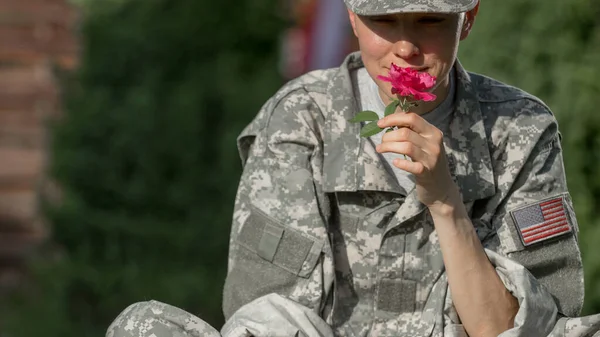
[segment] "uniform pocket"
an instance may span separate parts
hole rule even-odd
[[[353,240],[358,230],[362,226],[377,227],[381,229],[386,227],[386,226],[400,206],[400,202],[395,194],[380,192],[361,192],[345,193],[339,192],[335,194],[339,216],[339,229],[344,235],[346,239]]]
[[[303,298],[298,300],[301,304],[309,307],[317,305],[316,301],[320,298],[320,287],[313,287],[309,284],[314,281],[310,278],[321,256],[324,242],[292,228],[282,225],[256,208],[251,208],[250,214],[235,239],[229,262],[229,270],[225,283],[225,289],[223,299],[223,309],[227,318],[242,306],[262,296],[272,293],[288,296],[299,289],[303,289]]]
[[[317,263],[323,248],[324,242],[299,231],[285,226],[279,223],[256,208],[252,208],[251,213],[249,217],[243,226],[240,233],[237,237],[237,243],[242,247],[257,255],[260,258],[292,274],[305,278],[309,277]]]

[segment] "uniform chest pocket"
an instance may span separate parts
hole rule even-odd
[[[380,192],[347,192],[341,193],[337,192],[336,195],[337,208],[339,213],[338,220],[338,226],[340,230],[348,239],[352,239],[356,233],[359,227],[364,226],[372,227],[371,229],[377,231],[376,228],[384,229],[400,206],[401,198],[396,194]]]

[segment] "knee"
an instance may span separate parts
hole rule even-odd
[[[151,323],[155,318],[152,309],[152,302],[146,301],[144,302],[138,302],[130,305],[119,314],[111,324],[107,330],[106,337],[121,337],[144,336],[143,331],[149,323]]]
[[[106,337],[216,337],[220,337],[220,334],[208,324],[197,317],[179,308],[163,303],[157,301],[135,302],[120,313],[107,330]]]

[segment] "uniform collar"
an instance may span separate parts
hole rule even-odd
[[[349,55],[339,70],[331,79],[328,86],[326,119],[324,139],[324,191],[329,192],[356,191],[374,191],[399,192],[398,185],[395,177],[386,170],[376,152],[365,145],[366,139],[359,137],[361,124],[347,122],[358,112],[357,95],[354,95],[350,72],[363,66],[359,52]],[[444,143],[451,172],[460,189],[464,202],[485,198],[496,193],[490,153],[477,93],[469,75],[457,60],[454,69],[456,73],[456,100],[449,128],[444,135]]]

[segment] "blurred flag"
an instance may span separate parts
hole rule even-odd
[[[348,52],[355,50],[355,46],[346,8],[342,0],[294,0],[291,7],[292,14],[295,25],[284,33],[282,41],[281,60],[280,69],[283,76],[288,79],[297,77],[311,70],[328,68],[338,66]]]

